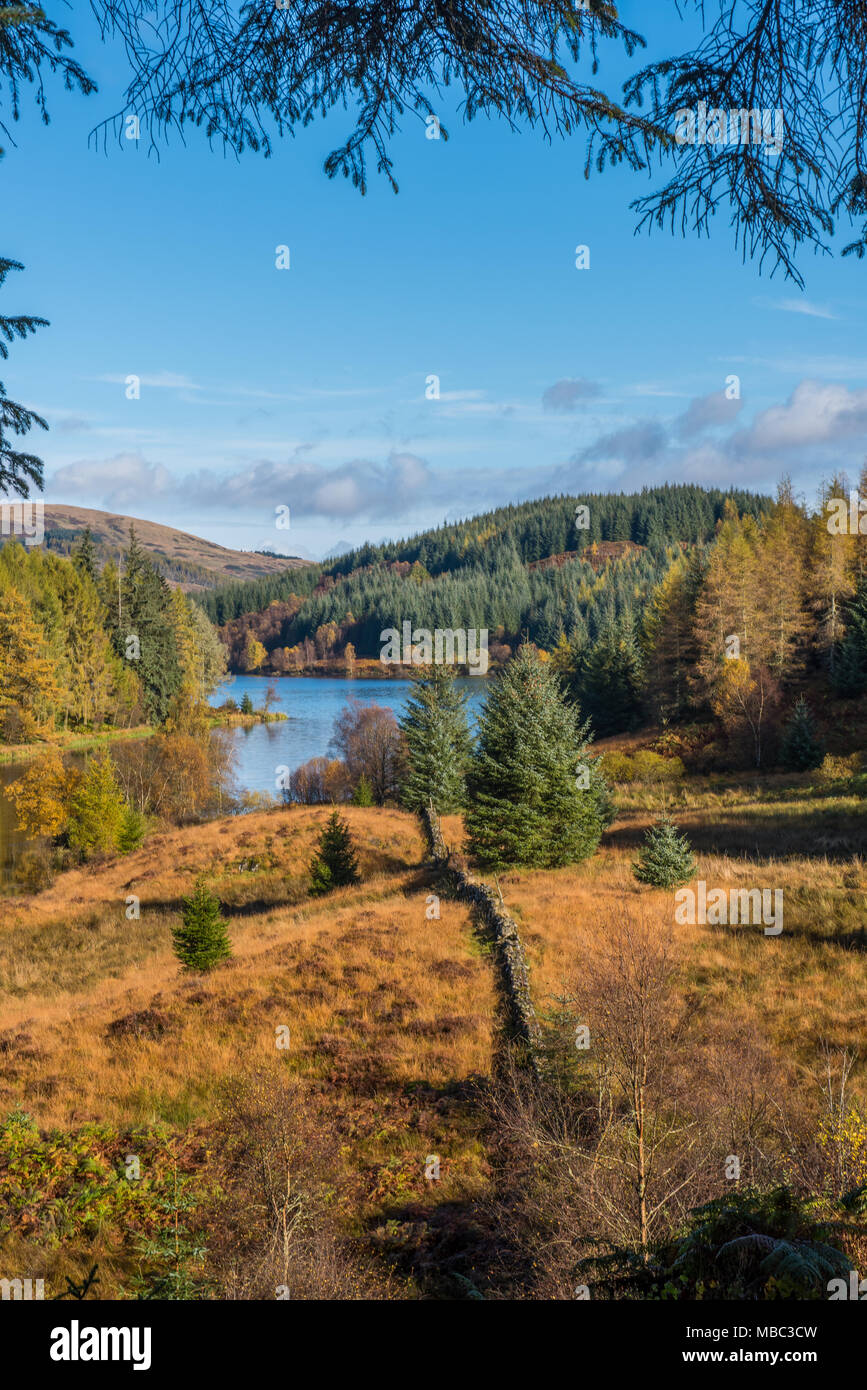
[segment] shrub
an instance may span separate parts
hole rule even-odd
[[[861,772],[861,756],[857,753],[846,756],[833,756],[827,753],[817,770],[817,779],[820,784],[827,786],[837,783],[849,782]]]
[[[634,755],[634,770],[635,780],[643,782],[669,783],[681,780],[685,775],[685,767],[680,757],[664,757],[650,750],[641,750]]]
[[[636,775],[635,766],[632,758],[627,754],[615,750],[604,752],[601,765],[605,776],[612,782],[626,784],[633,782]]]

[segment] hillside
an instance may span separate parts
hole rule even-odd
[[[435,528],[404,541],[365,546],[329,564],[304,572],[227,585],[201,598],[206,614],[221,628],[232,671],[262,670],[277,675],[312,669],[325,659],[379,659],[382,629],[397,627],[408,616],[418,628],[488,629],[493,663],[502,662],[525,637],[551,652],[564,635],[576,648],[594,640],[611,620],[636,621],[677,554],[710,542],[728,507],[754,519],[767,514],[771,499],[745,492],[669,485],[636,493],[548,497]],[[250,639],[265,647],[265,658],[254,648],[258,666],[250,666]]]
[[[492,1095],[494,1056],[504,1038],[490,944],[471,908],[445,894],[428,910],[438,886],[414,818],[398,809],[344,808],[359,854],[362,883],[317,901],[308,894],[306,865],[328,810],[296,806],[166,830],[129,856],[69,870],[38,894],[4,902],[0,935],[0,1095],[11,1117],[0,1128],[0,1201],[9,1215],[2,1239],[6,1268],[34,1269],[53,1292],[98,1262],[101,1296],[133,1295],[167,1276],[160,1240],[181,1201],[187,1231],[208,1234],[196,1259],[192,1237],[180,1243],[185,1297],[267,1299],[285,1284],[295,1299],[574,1298],[576,1260],[621,1231],[634,1240],[629,1187],[611,1158],[603,1189],[573,1180],[606,1137],[556,1127],[557,1113],[515,1105],[505,1082]],[[510,869],[497,882],[528,950],[532,994],[552,1058],[578,993],[590,1011],[624,920],[671,952],[664,980],[690,1007],[670,1053],[679,1065],[663,1087],[686,1111],[653,1178],[657,1236],[681,1226],[689,1207],[731,1191],[722,1172],[726,1154],[737,1153],[750,1180],[768,1184],[793,1165],[807,1190],[824,1191],[831,1161],[815,1138],[832,1132],[822,1078],[863,1032],[863,893],[839,862],[863,832],[863,799],[842,786],[832,798],[797,778],[766,788],[688,779],[677,788],[678,816],[699,853],[697,876],[710,882],[785,889],[787,930],[776,939],[748,926],[674,925],[670,892],[638,886],[629,866],[660,799],[651,786],[620,786],[621,811],[594,860],[557,870]],[[229,922],[235,958],[207,976],[186,977],[172,954],[171,937],[183,894],[206,872]],[[442,820],[447,843],[461,859],[462,820]],[[142,915],[132,928],[118,907],[128,893],[139,895]],[[849,1100],[863,1106],[866,1080],[861,1066],[850,1076]],[[864,1252],[855,1227],[842,1232],[856,1264]],[[139,1157],[148,1183],[129,1182],[129,1156]],[[296,1204],[286,1224],[286,1169]],[[604,995],[624,998],[619,976]],[[561,1055],[582,1059],[570,1037]]]
[[[130,523],[134,525],[141,545],[152,555],[168,582],[188,592],[208,591],[228,583],[275,577],[287,570],[305,567],[308,562],[296,557],[281,557],[228,549],[212,541],[151,521],[94,509],[57,504],[45,504],[45,546],[57,554],[69,554],[82,530],[89,526],[95,540],[100,564],[128,545]]]

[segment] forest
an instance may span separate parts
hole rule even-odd
[[[552,650],[564,633],[574,644],[595,640],[606,623],[639,612],[681,548],[710,542],[728,500],[741,514],[758,517],[767,512],[772,500],[745,492],[672,485],[631,495],[607,494],[549,498],[500,509],[461,523],[445,525],[405,541],[363,546],[325,567],[221,588],[200,598],[205,613],[221,627],[232,670],[252,671],[265,664],[275,672],[302,670],[313,660],[340,654],[349,642],[354,658],[379,658],[381,630],[410,616],[419,627],[488,627],[494,660],[504,661],[523,639]]]
[[[70,558],[62,558],[39,546],[27,551],[22,544],[9,543],[0,550],[0,741],[11,744],[39,741],[59,731],[163,725],[171,718],[176,723],[205,701],[225,673],[225,653],[212,626],[200,608],[161,576],[132,531],[121,569],[112,561],[98,569],[90,533],[83,531]]]
[[[859,531],[830,526],[835,499],[850,497],[845,477],[824,483],[813,508],[794,497],[788,482],[781,483],[776,499],[688,486],[649,489],[637,495],[546,499],[438,529],[404,542],[365,547],[322,570],[229,587],[202,597],[202,607],[221,627],[231,670],[287,674],[341,660],[350,675],[357,658],[378,659],[381,631],[408,618],[421,628],[489,628],[491,661],[501,666],[527,640],[544,652],[600,738],[647,726],[686,728],[698,721],[700,749],[685,747],[707,769],[714,766],[761,766],[781,752],[786,724],[802,696],[820,705],[858,698],[867,688],[867,598],[864,538]],[[812,712],[802,705],[798,719],[810,723]]]

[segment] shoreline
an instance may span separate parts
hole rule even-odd
[[[125,729],[112,729],[95,732],[58,734],[41,742],[17,745],[0,744],[0,766],[30,761],[51,750],[55,750],[62,754],[69,752],[88,752],[119,741],[129,741],[149,738],[159,734],[160,728],[148,725]],[[256,724],[287,721],[289,717],[285,712],[257,710],[250,714],[224,711],[213,707],[208,722],[208,728],[229,727],[252,727]]]

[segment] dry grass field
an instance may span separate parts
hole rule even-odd
[[[197,1289],[217,1297],[274,1297],[274,1287],[292,1283],[297,1297],[462,1297],[475,1282],[474,1251],[484,1247],[474,1221],[491,1183],[488,1122],[478,1099],[490,1075],[497,1014],[492,969],[465,907],[442,896],[439,918],[427,915],[432,883],[417,822],[400,810],[345,808],[359,855],[362,883],[318,900],[308,896],[306,866],[328,812],[323,807],[266,811],[158,834],[132,855],[64,873],[39,894],[3,901],[0,937],[0,1114],[13,1116],[0,1131],[3,1263],[58,1286],[98,1262],[103,1295],[132,1297],[141,1279],[194,1277]],[[853,798],[813,799],[798,790],[690,787],[671,809],[698,852],[697,876],[712,886],[783,888],[786,926],[778,938],[749,926],[676,925],[672,893],[639,886],[630,871],[635,849],[652,816],[633,787],[596,857],[572,869],[506,872],[498,884],[525,940],[536,1007],[543,1017],[580,985],[582,974],[627,916],[639,917],[673,943],[682,993],[695,1007],[699,1039],[712,1073],[715,1055],[772,1078],[820,1113],[825,1048],[858,1052],[864,1034],[866,901],[862,863],[849,846],[863,841],[864,807]],[[205,976],[186,976],[171,951],[181,897],[203,872],[224,906],[234,952],[232,961]],[[158,1236],[177,1211],[183,1190],[184,1221],[209,1254],[161,1250]],[[863,1060],[855,1060],[849,1096],[865,1104],[867,1084]],[[445,841],[461,853],[461,818],[445,817]],[[140,1180],[123,1178],[129,1154],[143,1156]],[[140,918],[126,917],[131,900],[139,899]]]
[[[43,1131],[78,1132],[96,1124],[111,1131],[90,1159],[117,1162],[117,1135],[156,1128],[182,1140],[189,1172],[224,1181],[208,1137],[223,1111],[227,1082],[248,1077],[301,1086],[335,1143],[327,1158],[349,1229],[399,1247],[402,1231],[417,1235],[435,1206],[463,1201],[484,1181],[484,1157],[466,1095],[474,1077],[489,1071],[493,1001],[490,973],[472,936],[465,908],[443,900],[440,919],[428,919],[421,842],[414,820],[401,812],[346,809],[358,848],[363,884],[316,901],[306,898],[305,868],[327,812],[313,808],[252,815],[156,836],[135,854],[94,871],[67,872],[45,893],[5,903],[0,942],[3,993],[0,1020],[2,1110],[23,1109]],[[207,872],[229,920],[234,959],[207,977],[186,978],[171,951],[170,929],[180,898],[200,872]],[[94,1235],[88,1223],[70,1239],[27,1241],[25,1265],[54,1279],[100,1258],[104,1287],[118,1293],[129,1270],[128,1229],[110,1219]],[[11,1239],[24,1240],[31,1218],[44,1236],[77,1189],[44,1189],[11,1220]],[[141,919],[126,920],[124,901],[133,892],[141,898]],[[439,1181],[424,1179],[429,1155],[440,1159]]]

